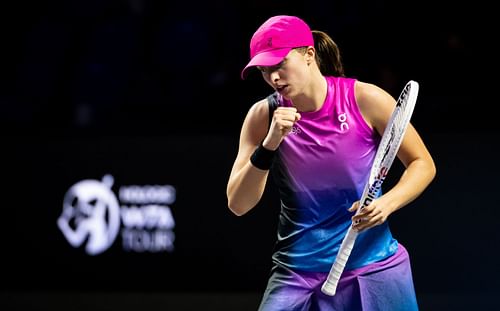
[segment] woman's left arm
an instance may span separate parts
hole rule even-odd
[[[386,221],[389,215],[413,201],[425,190],[435,177],[436,173],[436,168],[433,159],[421,137],[413,126],[409,124],[402,142],[397,154],[397,156],[405,167],[405,169],[399,181],[388,191],[378,198],[374,200],[359,213],[353,217],[354,229],[361,231],[381,224]],[[368,124],[376,130],[381,136],[386,126],[393,111],[396,101],[392,96],[382,89],[372,84],[360,82],[356,82],[356,99],[362,114]],[[355,202],[349,211],[354,211],[357,209],[359,202]],[[356,224],[357,220],[361,220],[360,222]]]

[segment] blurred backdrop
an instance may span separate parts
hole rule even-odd
[[[413,265],[415,285],[422,310],[491,310],[500,307],[494,298],[500,291],[498,212],[496,195],[500,170],[497,164],[498,137],[493,80],[497,59],[490,46],[494,44],[492,10],[478,3],[373,1],[224,1],[86,0],[34,1],[20,0],[3,4],[0,16],[2,51],[0,77],[0,127],[2,131],[2,177],[0,306],[1,310],[256,310],[267,281],[276,231],[278,209],[277,194],[270,183],[260,204],[243,218],[233,215],[226,206],[226,183],[237,149],[240,126],[249,107],[272,91],[255,71],[243,82],[239,75],[249,56],[249,41],[256,28],[271,15],[286,14],[302,16],[312,28],[328,32],[340,47],[347,75],[382,86],[395,97],[410,78],[420,83],[420,91],[412,122],[422,135],[435,159],[439,175],[423,195],[389,219],[394,236],[408,248]],[[403,168],[396,162],[385,185],[390,186]]]

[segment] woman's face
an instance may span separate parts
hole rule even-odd
[[[310,52],[312,48],[308,48],[303,54],[300,50],[295,49],[291,50],[287,56],[279,64],[272,66],[259,66],[258,68],[261,72],[264,79],[267,83],[287,99],[290,99],[302,94],[305,87],[309,83],[311,75],[310,69],[311,57],[314,58],[314,52]]]

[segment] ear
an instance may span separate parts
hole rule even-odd
[[[305,56],[306,62],[309,66],[315,59],[315,48],[313,46],[309,46],[306,51]]]

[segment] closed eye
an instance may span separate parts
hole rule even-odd
[[[278,70],[284,66],[286,59],[284,59],[284,60],[277,64],[278,65],[270,66],[257,66],[258,70],[259,70],[263,73],[269,73]]]

